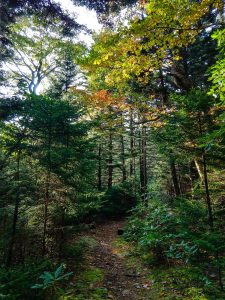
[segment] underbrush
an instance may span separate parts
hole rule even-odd
[[[64,258],[67,259],[72,259],[76,266],[78,266],[84,263],[85,259],[89,252],[95,248],[97,244],[95,240],[89,237],[81,237],[80,239],[72,243],[70,242],[68,242],[63,245],[62,252]]]
[[[148,278],[149,280],[149,286],[151,293],[151,297],[155,300],[165,299],[172,300],[223,300],[225,295],[220,291],[216,285],[211,282],[209,282],[207,278],[203,276],[202,271],[200,268],[189,265],[174,265],[169,267],[161,267],[153,268]]]
[[[212,232],[207,223],[207,213],[203,205],[199,201],[183,199],[178,199],[170,206],[159,201],[153,201],[149,204],[148,208],[140,206],[134,210],[125,229],[124,238],[130,243],[134,244],[133,255],[141,257],[146,266],[150,266],[154,271],[150,277],[157,295],[162,294],[153,299],[224,299],[225,295],[221,290],[222,271],[225,262],[223,256],[225,244],[223,232],[216,228]]]
[[[107,299],[107,289],[103,287],[104,274],[103,273],[99,268],[92,267],[82,271],[75,279],[75,281],[67,290],[67,294],[59,298],[59,300],[85,300],[89,299],[98,300],[102,300]]]
[[[39,277],[44,271],[52,269],[52,264],[50,260],[36,260],[34,261],[30,261],[22,265],[18,265],[8,269],[4,267],[0,267],[0,299],[18,300],[43,299],[44,295],[43,290],[37,290],[31,289],[31,286],[37,281]]]
[[[127,216],[129,210],[135,206],[136,202],[136,196],[133,190],[132,183],[128,180],[120,184],[115,185],[110,188],[95,195],[90,194],[89,196],[84,197],[78,200],[80,201],[79,207],[80,205],[79,218],[79,222],[84,222],[88,223],[95,222],[100,222],[109,218],[115,219]]]
[[[88,282],[92,282],[97,281],[98,273],[90,272],[89,276],[82,271],[89,253],[92,250],[96,247],[96,242],[94,239],[86,237],[82,237],[76,241],[64,244],[62,251],[62,255],[61,260],[66,263],[61,264],[55,260],[46,259],[44,260],[38,259],[14,266],[9,269],[2,266],[0,269],[0,299],[19,300],[26,300],[35,299],[39,300],[54,299],[68,299],[63,297],[67,295],[67,290],[71,291],[71,287],[73,287],[73,294],[80,294],[79,290],[81,286],[82,279],[76,283],[76,287],[73,286],[73,278],[77,276],[80,272],[84,276],[85,288],[87,287]],[[82,298],[70,298],[73,299],[84,299]],[[95,292],[101,294],[100,290]]]

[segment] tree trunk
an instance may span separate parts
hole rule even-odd
[[[168,103],[168,99],[167,90],[165,85],[164,78],[163,74],[162,69],[163,68],[159,67],[159,74],[161,87],[162,91],[163,101],[163,105],[167,105]]]
[[[46,253],[46,239],[47,231],[48,211],[48,207],[50,199],[50,183],[51,179],[52,161],[51,153],[52,145],[52,112],[51,110],[51,114],[49,117],[48,140],[48,142],[47,144],[48,148],[47,159],[48,164],[47,169],[46,179],[45,186],[45,194],[44,213],[44,218],[43,231],[42,250],[42,254],[45,255]]]
[[[212,206],[210,194],[209,190],[208,175],[207,166],[205,149],[203,147],[202,149],[202,153],[203,173],[204,183],[206,199],[206,203],[208,212],[208,220],[211,231],[214,232],[214,220]],[[224,288],[223,283],[223,273],[220,265],[218,265],[218,279],[221,290],[225,289]],[[203,135],[203,130],[201,116],[199,113],[198,117],[199,127],[199,131],[201,138]],[[219,259],[219,252],[217,249],[215,252],[215,257],[218,262]]]
[[[201,185],[203,181],[203,176],[199,165],[197,160],[195,159],[194,161],[198,174],[201,181]]]
[[[123,183],[127,178],[126,173],[125,156],[124,142],[124,138],[122,134],[120,138],[121,140],[121,155],[122,171],[122,179]]]
[[[125,155],[125,149],[124,140],[123,133],[121,133],[120,136],[121,152],[121,157],[122,173],[122,181],[123,183],[126,179],[127,178],[126,173]],[[123,127],[123,120],[121,117],[121,131]]]
[[[211,228],[212,230],[214,225],[212,207],[210,195],[209,191],[208,178],[207,166],[206,162],[205,149],[202,149],[202,157],[203,169],[204,185],[205,189],[206,201],[208,212],[208,216],[209,224]],[[199,114],[198,118],[199,122],[199,130],[201,138],[203,136],[203,132],[202,125],[201,117]]]
[[[14,209],[13,219],[11,236],[10,241],[7,257],[6,265],[9,267],[11,265],[12,261],[13,248],[15,244],[16,230],[18,219],[19,210],[20,198],[20,188],[19,184],[20,178],[20,160],[21,152],[22,151],[18,150],[17,155],[17,167],[15,176],[15,180],[18,184],[15,202]]]
[[[133,176],[134,172],[134,135],[133,118],[133,110],[131,107],[130,112],[130,125],[129,123],[130,131],[130,157],[131,155],[130,164],[130,176]]]
[[[181,192],[178,179],[176,167],[175,163],[173,159],[171,159],[170,162],[170,166],[172,178],[174,189],[174,190],[176,197],[179,197],[181,194]]]
[[[109,137],[108,152],[109,150],[108,159],[108,188],[111,188],[112,187],[113,171],[113,157],[112,153],[113,147],[112,139],[112,135],[111,131]]]
[[[98,190],[101,191],[102,189],[102,146],[100,141],[98,151],[98,176],[97,174],[98,180]]]
[[[189,169],[190,187],[192,198],[194,197],[194,184],[196,179],[196,175],[195,164],[193,160],[189,163]]]
[[[143,203],[147,204],[146,202],[147,198],[146,200],[147,194],[146,196],[147,188],[147,168],[146,149],[146,128],[143,124],[141,128],[139,131],[139,139],[140,157],[140,186],[141,198],[143,202]]]
[[[45,255],[46,253],[46,240],[47,230],[48,212],[48,208],[50,197],[49,198],[50,188],[50,171],[48,171],[46,177],[45,197],[44,210],[44,219],[43,232],[42,249],[42,254]]]
[[[213,217],[212,207],[210,195],[209,191],[208,178],[207,166],[206,161],[205,152],[203,149],[202,154],[203,169],[204,179],[204,184],[205,188],[206,200],[208,212],[208,218],[210,227],[213,229],[214,224]]]

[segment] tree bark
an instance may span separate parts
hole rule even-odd
[[[130,112],[130,125],[129,123],[130,131],[130,153],[131,157],[130,162],[130,176],[133,176],[134,172],[134,130],[133,123],[134,125],[133,118],[133,110],[131,107]]]
[[[98,178],[98,190],[101,191],[102,189],[102,146],[100,141],[98,151],[98,176],[97,174]]]
[[[143,124],[141,128],[139,131],[139,139],[140,157],[140,189],[142,202],[146,205],[146,200],[147,194],[146,196],[147,188],[147,167],[146,148],[146,128]]]
[[[50,190],[49,192],[50,186],[50,171],[48,171],[46,177],[45,197],[44,210],[44,220],[43,231],[42,248],[42,254],[45,255],[46,253],[46,241],[47,229],[48,213],[48,209],[50,197],[49,196]]]
[[[45,193],[44,212],[44,219],[43,230],[42,249],[42,254],[45,255],[46,253],[46,241],[47,229],[48,213],[48,209],[50,198],[50,183],[51,179],[52,161],[51,151],[52,147],[52,112],[51,110],[51,114],[49,117],[48,140],[47,145],[48,149],[47,158],[48,163],[47,170],[45,186]]]
[[[20,162],[21,152],[22,151],[18,150],[17,155],[17,167],[15,176],[15,180],[18,184],[15,202],[14,209],[13,219],[11,236],[10,241],[7,257],[6,265],[9,267],[11,265],[12,261],[13,248],[15,244],[16,230],[18,219],[19,212],[20,196],[20,187],[19,183],[20,179]]]
[[[113,149],[112,134],[111,131],[109,135],[108,152],[109,150],[108,159],[108,188],[111,188],[112,187],[113,173],[113,157],[112,153]]]
[[[208,218],[211,229],[212,228],[214,227],[214,223],[213,216],[211,200],[210,196],[208,180],[208,176],[206,160],[205,152],[203,149],[202,154],[203,169],[204,177],[204,184],[205,188],[206,200],[208,212]]]
[[[203,180],[203,177],[199,164],[197,160],[196,159],[194,160],[195,164],[199,177],[201,181],[202,184]]]
[[[122,134],[120,138],[121,140],[121,155],[122,171],[122,181],[124,182],[127,178],[126,172],[125,157],[124,141],[124,138]]]
[[[210,196],[208,180],[207,164],[206,161],[205,149],[202,149],[202,155],[203,171],[204,185],[205,189],[206,201],[208,212],[208,218],[209,224],[211,228],[212,230],[214,226],[213,214],[212,209],[211,199]],[[198,118],[199,122],[199,130],[201,138],[203,136],[203,132],[202,125],[201,117],[200,114]]]
[[[176,167],[175,163],[173,159],[171,159],[170,162],[170,166],[172,178],[174,189],[174,190],[176,197],[179,197],[181,194],[181,192],[178,179]]]
[[[122,182],[124,182],[127,178],[126,171],[125,156],[125,149],[124,140],[123,133],[121,133],[120,136],[121,153],[121,157],[122,173]],[[121,117],[121,130],[123,127],[123,120]]]

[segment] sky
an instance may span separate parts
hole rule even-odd
[[[67,11],[71,15],[77,15],[75,16],[74,16],[78,24],[86,25],[88,29],[98,32],[101,30],[102,26],[98,21],[96,13],[94,10],[90,10],[85,7],[77,6],[75,6],[71,0],[54,0],[55,2],[60,4],[63,9]],[[83,32],[79,34],[78,39],[79,41],[83,41],[84,42],[89,46],[92,44],[93,40],[90,34],[86,34]],[[0,95],[8,95],[14,94],[13,88],[8,87],[8,90],[5,86],[4,88],[0,88]],[[42,90],[43,86],[44,83],[42,82],[39,87],[40,88],[37,89]],[[6,70],[9,69],[5,65]]]
[[[88,29],[94,30],[94,31],[98,32],[100,31],[102,27],[100,23],[98,21],[96,13],[94,10],[90,10],[85,7],[79,6],[75,6],[71,0],[55,0],[55,2],[59,3],[63,9],[68,11],[70,15],[76,14],[76,21],[80,24],[86,25]],[[85,42],[87,45],[91,45],[92,41],[91,35],[83,34],[85,33],[80,33],[79,38],[80,40]]]

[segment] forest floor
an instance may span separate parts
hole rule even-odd
[[[149,282],[145,277],[145,272],[148,270],[142,268],[135,262],[127,257],[128,250],[127,247],[129,247],[118,235],[118,229],[122,229],[125,224],[125,220],[121,220],[117,221],[107,221],[107,223],[98,225],[83,235],[83,237],[95,240],[97,245],[89,252],[88,259],[88,268],[94,270],[94,273],[99,273],[95,271],[99,270],[103,275],[100,283],[97,283],[105,292],[104,296],[98,298],[90,293],[87,300],[96,299],[133,300],[142,300],[149,299],[148,295],[149,293]],[[91,288],[96,288],[97,279],[94,284],[90,283]],[[90,271],[89,273],[88,272],[90,278]]]
[[[205,291],[200,281],[200,277],[199,269],[192,266],[179,264],[156,266],[149,264],[149,258],[151,261],[151,253],[143,255],[133,244],[125,241],[122,237],[118,235],[118,229],[122,229],[125,225],[126,221],[122,220],[114,221],[107,220],[106,223],[96,225],[81,233],[71,242],[76,244],[77,241],[82,241],[89,244],[88,250],[85,246],[81,246],[80,253],[86,253],[85,258],[77,270],[76,274],[67,291],[67,296],[59,299],[68,300],[163,300],[161,299],[170,300],[221,300],[225,299],[224,294],[214,285]],[[74,259],[69,263],[75,263]],[[79,256],[76,260],[79,261]]]

